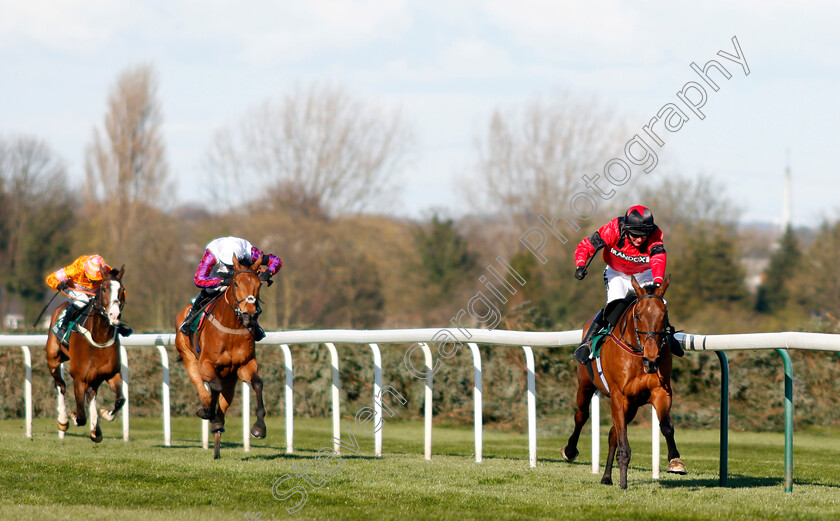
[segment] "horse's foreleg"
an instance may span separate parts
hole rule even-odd
[[[235,392],[237,380],[234,374],[221,381],[221,388],[218,400],[218,405],[215,416],[211,425],[211,432],[224,432],[225,416],[226,411],[232,402]]]
[[[74,386],[74,395],[76,402],[76,412],[71,414],[71,417],[74,421],[75,426],[81,426],[85,425],[87,420],[86,417],[85,405],[87,385],[81,378],[73,380]]]
[[[251,436],[258,439],[262,439],[266,437],[266,426],[264,422],[265,412],[263,397],[263,383],[258,374],[258,366],[256,360],[252,359],[249,363],[239,368],[238,375],[240,379],[250,384],[255,394],[256,400],[256,413],[257,419],[251,429]]]
[[[90,438],[94,443],[98,443],[102,441],[102,434],[99,422],[99,417],[96,405],[96,390],[92,387],[88,387],[86,391],[86,396],[89,402],[88,409],[90,417]]]
[[[210,420],[215,418],[219,395],[222,389],[221,381],[212,363],[208,361],[204,361],[198,369],[200,372],[200,389],[204,390],[200,394],[201,405],[196,410],[196,415],[203,419]]]
[[[625,397],[613,391],[610,402],[613,422],[616,439],[616,459],[619,467],[620,477],[620,488],[626,489],[627,485],[627,473],[631,456],[631,450],[627,436],[627,420],[635,415],[635,410],[630,411],[630,405]]]
[[[561,449],[561,456],[568,461],[573,461],[579,454],[577,447],[580,435],[584,426],[590,415],[590,402],[596,390],[595,386],[589,380],[587,375],[582,376],[579,369],[578,374],[579,384],[577,394],[577,409],[574,416],[575,424],[574,430],[568,441],[566,446]]]
[[[120,373],[116,373],[115,376],[107,381],[109,386],[114,393],[115,397],[114,406],[111,412],[104,408],[98,410],[101,417],[108,421],[113,421],[117,412],[122,408],[126,401],[123,395],[122,388],[122,379]]]
[[[664,391],[652,395],[651,403],[659,417],[660,427],[661,432],[665,438],[668,449],[668,458],[669,462],[666,471],[671,473],[682,474],[687,474],[686,467],[680,458],[680,454],[676,446],[674,434],[675,432],[670,416],[671,396]]]
[[[608,453],[605,465],[605,471],[601,481],[602,484],[609,485],[613,484],[611,475],[617,446],[617,437],[614,425],[610,430],[608,438]]]

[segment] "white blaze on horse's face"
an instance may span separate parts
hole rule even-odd
[[[119,325],[120,323],[121,310],[119,297],[120,293],[121,283],[117,280],[110,280],[110,286],[109,301],[107,305],[107,311],[110,325],[115,326]]]

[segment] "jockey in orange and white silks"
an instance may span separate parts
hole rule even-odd
[[[196,317],[201,307],[227,288],[233,276],[232,260],[235,255],[239,262],[250,266],[262,255],[261,265],[267,266],[259,277],[270,286],[272,282],[271,278],[282,266],[281,258],[269,253],[265,254],[245,239],[229,236],[216,239],[207,244],[204,254],[196,270],[194,277],[194,284],[202,290],[196,298],[189,312],[179,328],[182,333],[189,335],[192,322]],[[258,324],[255,328],[256,333],[255,340],[259,340],[265,335]]]
[[[639,285],[661,285],[664,278],[667,262],[663,233],[655,223],[652,212],[644,206],[636,205],[629,208],[623,217],[616,217],[579,243],[575,251],[576,278],[581,281],[586,275],[588,262],[599,250],[603,249],[602,257],[607,265],[604,272],[604,279],[607,295],[607,304],[592,323],[582,343],[574,353],[580,363],[586,363],[591,354],[590,337],[604,326],[610,328],[616,324],[627,304],[635,295],[630,278],[634,275]],[[673,354],[681,356],[682,348],[671,345]]]
[[[68,326],[76,321],[89,304],[94,294],[102,283],[104,273],[110,272],[112,268],[105,262],[102,256],[95,254],[79,256],[74,262],[46,276],[46,285],[54,290],[64,292],[70,299],[70,304],[60,320],[56,322],[53,332],[63,344],[67,345],[69,334]],[[131,330],[127,325],[121,325],[118,332],[124,336],[130,336]]]

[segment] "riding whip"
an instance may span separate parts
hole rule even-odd
[[[33,324],[32,327],[36,327],[39,321],[46,310],[51,304],[55,298],[58,294],[62,293],[61,289],[60,291],[59,289],[53,296],[41,311],[36,319]]]

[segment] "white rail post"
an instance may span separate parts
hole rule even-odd
[[[340,455],[340,441],[341,437],[340,426],[340,378],[338,353],[334,343],[326,342],[325,345],[329,350],[331,361],[331,377],[332,381],[331,386],[332,408],[333,438],[333,447],[335,455]]]
[[[656,408],[651,404],[652,443],[652,479],[660,479],[660,426]]]
[[[32,438],[32,418],[33,414],[32,393],[32,366],[31,353],[28,346],[21,346],[24,355],[25,375],[24,391],[25,407],[26,437]]]
[[[285,408],[286,430],[286,453],[291,454],[293,451],[293,421],[294,409],[293,386],[293,368],[291,352],[288,344],[280,344],[284,354],[285,380]]]
[[[127,350],[124,345],[120,344],[120,351],[123,395],[125,399],[125,403],[122,409],[123,440],[127,442],[129,441],[129,388],[129,370]]]
[[[64,397],[58,390],[56,387],[57,393],[57,403],[58,413],[60,416],[63,412],[61,408],[64,407],[66,411],[66,388]],[[59,371],[62,379],[66,382],[63,362],[59,364]],[[65,432],[60,430],[58,432],[58,438],[62,440],[65,438]]]
[[[250,419],[250,391],[251,387],[249,383],[243,381],[241,386],[242,398],[242,425],[243,447],[244,452],[250,452],[250,447],[249,427]]]
[[[475,458],[478,463],[482,462],[483,436],[483,414],[482,391],[482,380],[481,357],[477,343],[468,343],[473,356],[474,374],[474,420],[475,442]]]
[[[529,463],[530,467],[536,467],[537,463],[537,440],[536,417],[535,377],[535,363],[532,349],[528,346],[522,346],[526,357],[528,394],[527,397],[528,419],[529,449]]]
[[[208,451],[209,447],[209,420],[201,419],[202,431],[202,448]],[[208,382],[204,382],[203,384],[207,392],[210,392],[210,387]]]
[[[164,445],[168,447],[171,446],[171,416],[170,393],[170,369],[167,351],[163,345],[155,345],[161,357],[162,375],[162,407],[164,434]]]
[[[372,350],[374,365],[373,406],[374,408],[374,425],[381,427],[374,431],[375,452],[375,457],[382,457],[382,446],[384,423],[382,419],[382,369],[382,363],[380,350],[377,344],[373,343],[368,345]]]
[[[433,417],[432,413],[433,405],[433,361],[431,351],[427,343],[424,342],[419,344],[423,350],[426,368],[424,413],[425,419],[425,433],[424,437],[425,441],[425,459],[430,461],[432,453],[432,421]]]
[[[202,433],[202,448],[206,450],[209,449],[209,420],[201,419]]]
[[[599,462],[600,452],[600,392],[597,392],[592,396],[590,405],[591,413],[591,417],[590,419],[592,436],[591,445],[592,473],[597,475],[600,471],[600,466]]]

